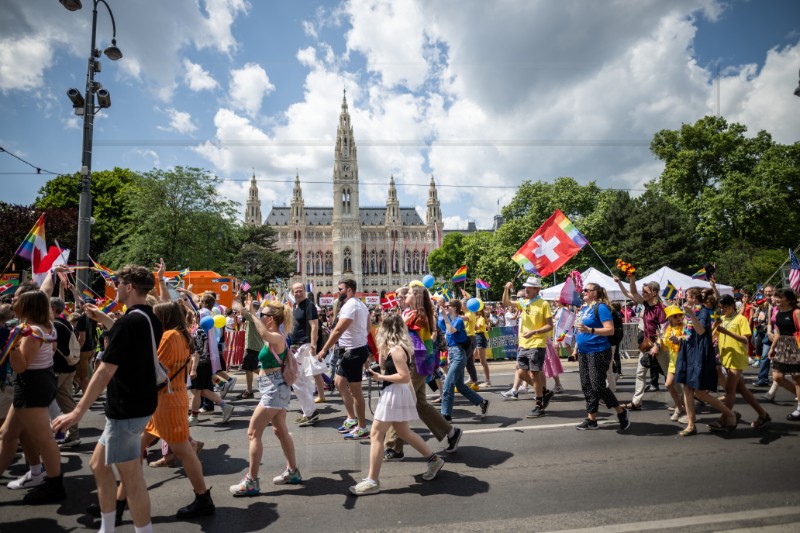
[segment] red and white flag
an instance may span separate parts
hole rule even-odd
[[[32,277],[34,282],[40,286],[47,278],[50,274],[51,269],[59,265],[67,265],[70,252],[68,249],[61,249],[56,246],[51,246],[47,254],[40,258],[37,254],[33,256],[33,270]]]
[[[385,294],[385,297],[381,298],[381,305],[383,310],[388,310],[397,307],[398,305],[395,292],[390,292]]]
[[[800,262],[792,249],[789,249],[790,270],[789,271],[789,283],[791,287],[795,293],[800,292]]]

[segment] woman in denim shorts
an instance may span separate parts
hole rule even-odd
[[[271,422],[276,436],[279,440],[286,459],[286,467],[283,473],[273,478],[273,484],[299,484],[302,479],[296,463],[294,443],[286,425],[286,413],[288,409],[291,392],[282,375],[282,363],[289,354],[288,345],[284,336],[290,334],[292,311],[290,306],[285,307],[277,302],[272,301],[263,303],[257,319],[252,322],[265,343],[258,355],[260,370],[257,380],[261,398],[251,418],[248,430],[250,465],[245,477],[238,484],[230,486],[230,492],[235,496],[253,496],[260,493],[259,470],[263,452],[262,435],[265,428]],[[246,319],[251,312],[252,297],[248,294],[245,309],[236,301],[233,305],[234,309],[239,311]],[[284,324],[284,335],[279,329]]]

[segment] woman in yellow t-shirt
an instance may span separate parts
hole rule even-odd
[[[660,348],[668,350],[669,356],[669,363],[666,376],[666,388],[674,402],[674,410],[670,420],[674,421],[678,421],[682,414],[686,414],[684,403],[682,397],[682,391],[679,391],[674,380],[675,366],[683,334],[684,322],[684,313],[678,306],[672,305],[665,308],[665,314],[667,318],[667,325],[659,342]]]
[[[474,354],[478,356],[483,369],[485,380],[483,386],[487,387],[491,386],[490,372],[486,357],[486,350],[488,346],[488,321],[485,309],[482,309],[476,313],[475,330],[475,345]]]
[[[748,352],[749,340],[752,334],[748,320],[741,314],[737,313],[734,298],[729,295],[725,295],[720,298],[720,304],[722,308],[722,317],[717,323],[718,344],[721,364],[727,369],[728,374],[725,386],[725,394],[724,403],[730,409],[734,408],[736,392],[758,413],[758,419],[751,424],[753,428],[760,428],[766,425],[770,420],[769,416],[743,382],[743,371],[748,367]],[[741,415],[734,411],[738,423]],[[717,421],[711,424],[722,424]]]

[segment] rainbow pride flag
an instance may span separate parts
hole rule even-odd
[[[585,237],[560,210],[556,209],[554,213],[542,224],[525,244],[512,256],[512,260],[516,262],[521,268],[530,273],[534,273],[542,277],[546,276],[554,272],[582,249],[589,242]]]
[[[20,245],[15,254],[16,255],[32,262],[36,249],[40,252],[39,257],[46,255],[45,232],[45,216],[43,213]]]
[[[705,266],[691,276],[692,279],[705,280],[707,280],[707,274]]]
[[[457,270],[451,279],[453,284],[466,282],[467,272],[467,266],[465,265],[457,269]]]

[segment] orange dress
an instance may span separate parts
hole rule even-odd
[[[166,386],[158,392],[158,405],[145,430],[146,432],[170,442],[183,442],[189,440],[189,430],[187,414],[189,406],[186,385],[186,379],[189,369],[188,364],[175,378],[171,379],[169,390]],[[163,334],[158,350],[158,359],[167,369],[167,373],[170,378],[181,368],[190,356],[189,345],[185,337],[178,330],[167,330]]]

